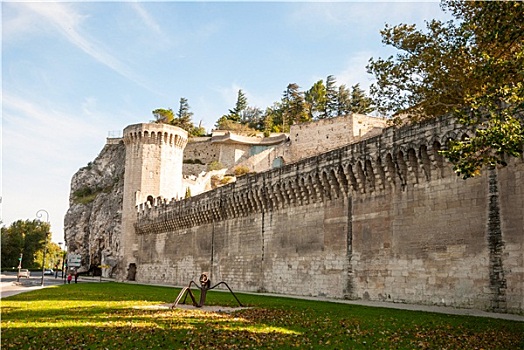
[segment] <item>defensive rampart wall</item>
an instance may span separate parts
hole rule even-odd
[[[138,236],[137,281],[185,284],[207,270],[214,281],[227,281],[234,290],[261,291],[289,294],[455,306],[518,313],[524,313],[524,162],[522,158],[512,160],[507,168],[484,171],[482,176],[464,180],[454,174],[451,165],[437,153],[449,138],[461,138],[465,132],[445,118],[435,121],[398,129],[388,127],[381,135],[264,173],[243,176],[234,183],[183,201],[167,202],[162,199],[140,206],[135,230]]]

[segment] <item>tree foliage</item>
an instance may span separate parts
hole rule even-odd
[[[319,119],[323,119],[335,117],[337,116],[338,103],[337,99],[338,95],[336,84],[336,79],[333,75],[329,75],[326,79],[326,97],[325,104],[323,112],[319,117]]]
[[[237,99],[234,110],[229,110],[230,114],[229,113],[230,118],[229,119],[234,121],[236,122],[240,122],[242,118],[242,114],[244,111],[248,106],[247,98],[242,90],[240,89],[237,94]]]
[[[326,78],[326,85],[322,79],[314,83],[312,87],[303,92],[297,83],[290,83],[284,91],[280,100],[275,102],[263,111],[257,107],[249,106],[244,93],[239,90],[235,107],[217,121],[216,127],[221,130],[229,130],[244,134],[253,135],[258,131],[262,131],[267,136],[271,133],[289,132],[291,125],[310,121],[347,115],[351,113],[360,113],[365,114],[370,112],[374,109],[371,98],[367,96],[358,83],[349,90],[344,84],[337,88],[336,79],[332,74]]]
[[[50,224],[37,220],[19,220],[6,227],[1,227],[1,263],[3,267],[14,267],[18,266],[20,254],[23,254],[22,267],[27,268],[41,268],[41,258],[43,249],[50,235]]]
[[[350,104],[349,110],[354,113],[364,114],[368,114],[374,110],[373,102],[371,98],[367,96],[364,90],[360,88],[360,84],[358,83],[352,86],[349,101],[349,106]]]
[[[244,110],[240,122],[246,125],[252,129],[257,130],[263,130],[264,125],[263,112],[257,107],[247,106]]]
[[[246,124],[246,122],[242,122],[245,118],[244,114],[248,106],[247,98],[241,88],[237,93],[237,99],[234,108],[229,110],[229,113],[222,116],[216,123],[216,127],[220,130],[234,130],[238,132],[243,128],[239,125]]]
[[[190,111],[190,107],[187,99],[182,97],[179,102],[179,108],[175,118],[172,120],[171,124],[175,126],[179,127],[185,130],[190,134],[194,126],[192,120],[193,113]]]
[[[341,116],[349,114],[352,110],[351,99],[351,93],[347,87],[345,86],[347,85],[341,84],[338,89],[337,100],[337,113],[336,111],[337,116]]]
[[[413,25],[402,24],[395,26],[387,25],[381,33],[384,43],[398,49],[399,53],[386,59],[371,59],[367,70],[376,76],[377,82],[370,88],[375,101],[381,111],[406,116],[413,122],[446,114],[453,114],[459,122],[472,128],[472,135],[464,140],[452,140],[443,154],[454,163],[455,171],[465,178],[477,175],[483,166],[505,165],[507,156],[517,156],[521,154],[524,135],[523,109],[524,105],[524,6],[522,2],[499,1],[491,2],[445,1],[441,7],[455,16],[455,20],[444,22],[432,20],[426,24],[426,31],[419,30]]]
[[[325,112],[327,96],[326,98],[326,88],[324,84],[323,80],[319,80],[308,90],[305,93],[305,101],[307,105],[308,114],[310,120],[318,119],[320,115]]]
[[[205,129],[199,123],[199,126],[195,126],[192,120],[193,113],[190,111],[190,107],[187,99],[182,97],[179,102],[179,107],[177,113],[175,114],[172,109],[157,109],[152,112],[156,123],[161,123],[168,124],[179,127],[187,131],[190,136],[202,136],[206,134]]]
[[[282,104],[283,112],[282,110],[283,124],[284,132],[288,132],[290,125],[309,121],[310,120],[307,113],[306,108],[304,93],[300,91],[300,87],[295,83],[290,83],[287,87],[283,95]]]
[[[173,121],[174,117],[174,114],[172,109],[155,109],[152,113],[155,119],[156,124],[157,123],[162,123],[169,124]]]

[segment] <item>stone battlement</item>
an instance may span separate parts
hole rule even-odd
[[[182,149],[185,147],[188,141],[188,135],[186,131],[182,129],[159,123],[157,124],[144,123],[127,126],[124,130],[124,134],[123,138],[126,145],[131,144],[143,143],[152,144],[161,144],[170,145]]]
[[[357,197],[404,190],[406,186],[415,186],[447,176],[456,176],[448,163],[438,152],[447,141],[467,134],[466,130],[458,127],[446,118],[441,118],[438,123],[426,123],[398,128],[392,127],[385,129],[381,135],[276,169],[259,174],[251,174],[238,178],[236,182],[191,198],[179,201],[158,198],[152,203],[146,203],[139,206],[138,221],[136,225],[137,232],[164,232],[169,229],[178,229],[206,223],[248,215],[253,213],[284,208],[323,201],[327,199],[352,196]]]

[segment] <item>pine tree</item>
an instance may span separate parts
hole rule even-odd
[[[344,116],[350,114],[352,110],[351,105],[351,94],[348,88],[343,84],[339,86],[337,98],[337,116]]]
[[[318,119],[321,114],[324,113],[326,106],[326,88],[322,80],[318,80],[308,91],[305,92],[305,98],[309,120]]]
[[[304,95],[299,89],[301,88],[296,84],[291,82],[288,86],[284,94],[282,102],[283,108],[283,118],[284,132],[289,131],[289,125],[305,122],[310,120],[306,112]]]
[[[350,108],[353,113],[366,114],[370,113],[373,109],[373,104],[372,99],[367,96],[364,90],[361,89],[358,83],[352,86],[350,102]]]
[[[319,117],[320,119],[331,118],[337,115],[337,103],[338,105],[337,99],[338,91],[337,93],[336,80],[333,75],[329,75],[326,79],[326,98],[325,107],[323,113]]]
[[[185,130],[191,134],[194,128],[194,126],[192,122],[192,118],[193,114],[190,110],[190,107],[187,99],[182,97],[180,99],[178,112],[176,114],[176,118],[170,123],[173,125],[181,128]]]
[[[242,115],[244,111],[247,107],[248,105],[247,98],[241,88],[238,92],[237,97],[237,99],[234,110],[229,110],[229,114],[226,119],[228,119],[235,122],[240,123],[242,119]]]

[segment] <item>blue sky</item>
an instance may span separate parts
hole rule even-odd
[[[296,83],[305,91],[318,80],[334,74],[338,84],[354,85],[359,82],[366,90],[372,81],[365,68],[370,57],[386,57],[395,52],[382,44],[379,31],[387,24],[414,23],[420,25],[431,19],[449,19],[436,2],[200,2],[16,2],[2,1],[2,219],[6,226],[19,219],[35,219],[38,209],[48,210],[54,242],[63,242],[63,221],[68,205],[71,176],[79,169],[95,158],[103,147],[109,132],[123,129],[126,125],[153,120],[151,110],[159,108],[177,109],[181,97],[187,98],[196,124],[200,121],[209,132],[218,118],[234,107],[238,90],[243,89],[250,105],[264,109],[279,100],[288,83]]]

